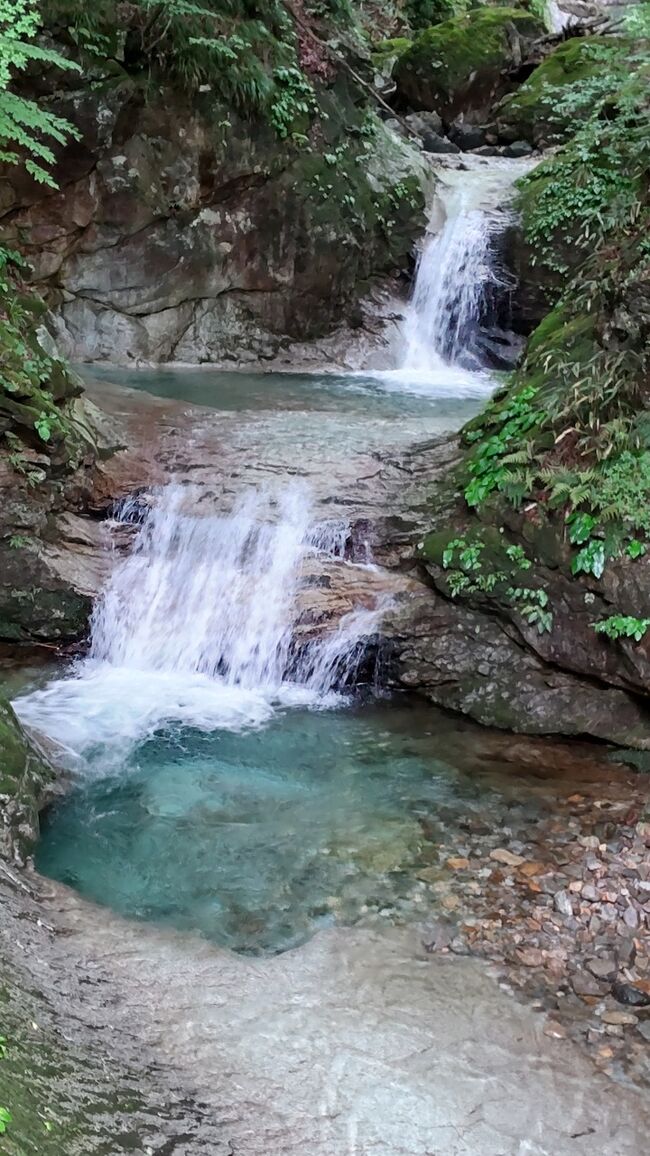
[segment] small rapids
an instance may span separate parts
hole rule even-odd
[[[118,564],[93,614],[89,655],[75,665],[69,675],[17,701],[16,709],[24,723],[54,743],[62,760],[71,763],[91,757],[95,767],[103,765],[96,752],[104,748],[116,758],[123,757],[123,747],[136,743],[170,723],[209,731],[218,728],[237,729],[266,722],[278,706],[329,706],[340,700],[335,688],[351,680],[364,650],[364,639],[374,631],[381,611],[360,608],[345,615],[331,634],[294,648],[295,605],[303,563],[310,557],[342,560],[348,528],[343,522],[315,523],[304,489],[289,485],[276,492],[254,491],[244,495],[229,515],[202,513],[195,490],[172,484],[156,494],[129,555]]]

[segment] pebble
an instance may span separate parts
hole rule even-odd
[[[578,996],[598,997],[602,995],[604,989],[602,984],[593,976],[584,972],[577,972],[572,978],[571,982],[573,989]]]
[[[507,866],[518,867],[522,865],[525,861],[523,856],[515,854],[504,848],[498,848],[490,851],[489,858]]]
[[[465,870],[469,868],[469,859],[462,857],[452,857],[447,860],[447,866],[454,870]]]
[[[591,974],[598,979],[614,979],[617,973],[618,969],[617,961],[611,956],[603,956],[603,957],[587,959],[586,966]]]
[[[541,950],[534,948],[529,948],[525,949],[521,949],[516,952],[516,957],[525,967],[541,967],[544,961],[544,955]]]
[[[554,897],[554,905],[557,911],[562,915],[569,916],[573,914],[573,907],[571,897],[566,890],[559,890]]]
[[[639,918],[635,909],[631,906],[628,906],[624,912],[623,919],[628,928],[635,929],[639,926]]]
[[[632,1013],[615,1010],[608,1010],[603,1013],[601,1017],[604,1022],[609,1025],[619,1026],[636,1025],[639,1023],[638,1017]]]

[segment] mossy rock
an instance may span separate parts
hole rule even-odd
[[[392,39],[381,41],[374,45],[371,55],[371,62],[374,74],[376,86],[380,88],[390,82],[396,65],[399,60],[412,46],[413,41],[405,36]]]
[[[417,29],[423,29],[443,22],[463,13],[469,5],[463,0],[406,0],[405,13],[412,28]]]
[[[560,143],[569,137],[575,130],[578,113],[558,110],[558,98],[574,85],[597,76],[603,67],[602,60],[595,59],[592,49],[595,43],[601,48],[609,42],[603,37],[575,38],[562,44],[538,66],[525,83],[515,92],[505,96],[497,110],[497,125],[500,136],[506,140],[524,139],[536,146]]]
[[[45,787],[53,777],[53,772],[43,755],[32,746],[25,734],[8,700],[0,695],[0,858],[23,862],[38,836],[38,814],[40,800]]]
[[[462,112],[466,119],[478,121],[485,118],[495,100],[507,91],[509,83],[506,71],[514,62],[519,53],[525,54],[532,42],[544,33],[543,22],[525,10],[509,7],[479,9],[427,29],[400,58],[395,69],[398,95],[403,102],[415,108],[436,111],[449,121]]]

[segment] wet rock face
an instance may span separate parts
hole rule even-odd
[[[650,710],[625,691],[593,682],[572,672],[570,668],[551,665],[536,655],[507,623],[495,620],[488,607],[484,613],[453,603],[432,592],[402,610],[403,632],[392,641],[396,656],[396,681],[401,686],[424,693],[433,703],[470,716],[482,724],[525,734],[587,735],[631,746],[650,747]],[[593,652],[598,651],[598,642],[594,641]]]
[[[62,191],[46,196],[10,171],[4,194],[2,233],[8,244],[21,245],[34,267],[34,280],[59,318],[60,351],[76,359],[215,361],[240,359],[242,347],[249,359],[275,354],[288,340],[318,337],[333,327],[361,281],[405,264],[421,220],[428,170],[416,150],[387,131],[343,84],[321,95],[322,115],[310,147],[280,142],[269,124],[242,121],[204,95],[187,108],[178,93],[164,89],[150,101],[133,81],[126,79],[110,88],[98,87],[67,95],[60,110],[80,127],[82,138],[66,150],[56,174]]]
[[[2,753],[2,763],[0,769],[0,860],[22,863],[38,836],[38,806],[46,786],[53,776],[45,759],[25,737],[18,721],[8,701],[0,696],[0,749]]]

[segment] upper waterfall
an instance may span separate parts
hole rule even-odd
[[[472,370],[480,370],[486,363],[481,341],[481,329],[493,319],[495,301],[512,287],[512,277],[499,260],[498,241],[511,220],[516,180],[530,164],[499,159],[467,169],[444,168],[441,172],[417,269],[413,293],[407,309],[403,331],[404,345],[402,371],[433,375],[454,366]]]

